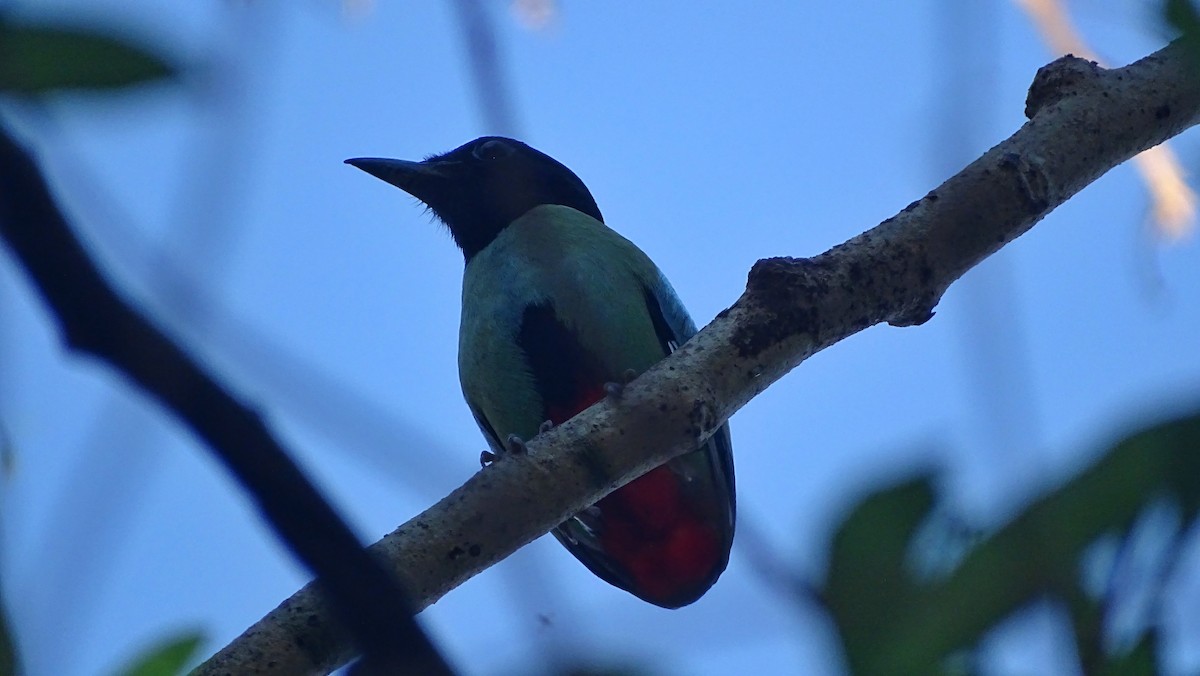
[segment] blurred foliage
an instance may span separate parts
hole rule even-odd
[[[40,94],[69,89],[82,90],[111,89],[172,77],[176,72],[167,62],[143,48],[119,39],[82,29],[14,24],[0,17],[0,91],[27,95]]]
[[[1092,670],[1084,672],[1098,676],[1152,676],[1158,673],[1157,664],[1157,656],[1155,648],[1157,637],[1155,632],[1148,632],[1140,643],[1125,655],[1112,656]]]
[[[1200,64],[1200,14],[1192,0],[1164,0],[1163,15],[1168,25],[1180,33],[1180,39],[1186,43],[1194,59]]]
[[[646,666],[632,662],[628,663],[614,662],[608,658],[599,658],[590,660],[582,655],[564,664],[540,669],[535,671],[525,668],[511,673],[515,674],[540,674],[544,676],[653,676],[657,673]]]
[[[118,39],[82,29],[12,24],[0,15],[0,93],[34,95],[63,90],[109,90],[175,76],[175,71],[164,60],[141,48]],[[185,663],[192,658],[200,642],[200,637],[193,633],[175,638],[155,647],[122,673],[131,676],[162,676],[180,674]],[[22,673],[6,611],[0,605],[0,676]],[[0,427],[0,479],[7,478],[13,469],[14,455],[7,435]]]
[[[0,602],[0,676],[5,676],[20,673],[19,664],[19,658],[16,651],[16,645],[11,634],[11,629],[6,608]]]
[[[923,476],[876,493],[859,504],[841,525],[833,538],[829,576],[821,597],[838,626],[851,670],[860,675],[945,673],[954,654],[974,648],[988,631],[1021,607],[1047,596],[1063,601],[1070,610],[1078,651],[1088,674],[1155,674],[1157,639],[1152,630],[1124,655],[1103,654],[1104,599],[1093,599],[1082,591],[1079,572],[1086,549],[1100,537],[1115,533],[1126,536],[1143,510],[1165,497],[1176,503],[1185,522],[1194,522],[1200,502],[1200,412],[1146,429],[1118,443],[1082,474],[1031,504],[1007,525],[976,542],[954,568],[935,580],[920,579],[909,562],[913,537],[936,503],[931,476]]]
[[[176,676],[184,672],[185,665],[194,659],[204,638],[199,632],[186,632],[162,641],[149,649],[135,659],[132,664],[119,672],[119,676]]]
[[[577,654],[564,658],[546,660],[547,663],[535,669],[527,666],[506,673],[524,676],[535,674],[542,676],[655,676],[658,672],[636,660],[623,660],[610,654],[600,655]]]
[[[646,667],[629,664],[624,665],[610,664],[603,664],[598,663],[581,663],[552,672],[556,676],[652,676],[653,672]]]
[[[2,597],[0,597],[0,676],[7,676],[14,674],[21,673],[19,657],[16,642],[13,636],[7,608]],[[11,439],[1,419],[0,421],[0,491],[4,488],[3,484],[10,476],[15,465],[14,454],[11,443]],[[4,496],[0,492],[0,501]]]

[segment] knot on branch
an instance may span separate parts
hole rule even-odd
[[[747,291],[768,304],[777,305],[792,303],[802,294],[822,293],[823,289],[817,288],[823,284],[820,274],[827,266],[815,259],[788,257],[775,257],[760,260],[755,263],[749,273],[747,281]]]
[[[919,326],[924,324],[934,317],[933,307],[937,304],[938,296],[931,296],[920,300],[912,306],[894,314],[891,318],[887,320],[889,325],[900,328]]]
[[[1014,153],[1004,153],[999,162],[999,168],[1015,176],[1018,189],[1024,201],[1027,214],[1034,216],[1041,215],[1050,208],[1051,200],[1050,194],[1051,190],[1050,181],[1045,172],[1043,162],[1037,156]]]
[[[766,349],[796,334],[814,331],[819,315],[816,300],[829,292],[829,264],[806,258],[778,257],[760,260],[751,268],[747,283],[747,297],[756,310],[753,318],[731,338],[743,358],[754,357]]]
[[[703,399],[695,399],[688,415],[691,426],[691,433],[698,442],[707,438],[718,425],[718,419],[714,405],[710,401]]]
[[[1030,120],[1044,108],[1093,87],[1103,70],[1096,62],[1090,61],[1068,54],[1040,68],[1036,74],[1027,96],[1025,114]]]

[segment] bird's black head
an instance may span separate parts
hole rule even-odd
[[[563,164],[519,141],[502,137],[482,137],[444,154],[431,156],[420,162],[372,158],[350,159],[346,162],[400,188],[425,203],[439,219],[445,223],[468,261],[487,246],[509,224],[536,206],[550,204],[570,207],[603,221],[595,201],[582,181]]]

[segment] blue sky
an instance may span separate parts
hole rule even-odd
[[[28,0],[6,3],[11,12],[117,26],[193,66],[181,89],[152,88],[121,98],[61,97],[40,111],[10,103],[6,116],[38,152],[63,205],[113,277],[269,420],[366,541],[378,538],[471,476],[484,443],[461,398],[455,369],[462,255],[410,197],[341,163],[358,155],[421,158],[490,132],[480,112],[453,3],[276,3]],[[1052,58],[1011,3],[928,0],[903,3],[707,3],[687,8],[565,2],[551,27],[532,31],[498,2],[491,9],[520,136],[574,169],[592,190],[610,225],[641,246],[665,271],[701,326],[737,298],[753,261],[774,255],[813,256],[895,213],[1022,124],[1025,92],[1037,68]],[[1066,475],[1114,434],[1194,404],[1200,392],[1200,270],[1196,238],[1165,248],[1145,234],[1146,194],[1131,166],[1111,172],[951,289],[931,322],[919,328],[874,327],[810,359],[732,418],[741,517],[791,566],[819,577],[829,532],[847,506],[877,483],[934,463],[956,508],[986,525],[1010,513],[1015,501]],[[104,674],[153,640],[180,628],[201,628],[215,651],[306,580],[227,476],[177,423],[99,364],[64,354],[48,318],[6,252],[0,256],[0,412],[17,459],[0,486],[0,578],[31,674]],[[547,537],[439,600],[421,620],[464,674],[520,673],[569,655],[642,664],[666,674],[724,674],[736,669],[835,675],[842,669],[833,628],[809,608],[796,608],[754,574],[740,549],[718,585],[699,603],[677,612],[654,608],[597,580]],[[1059,671],[1071,661],[1053,608],[1045,605],[989,638],[988,674]],[[1163,44],[1149,3],[1073,2],[1084,35],[1113,63],[1126,64]],[[1171,636],[1200,632],[1200,587],[1183,580]],[[1177,644],[1169,663],[1181,673],[1200,669],[1200,647]],[[1175,145],[1187,167],[1196,165],[1197,138],[1186,133]]]

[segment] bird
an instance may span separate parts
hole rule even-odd
[[[488,442],[492,458],[502,458],[549,426],[563,423],[675,351],[696,332],[696,326],[665,276],[643,251],[608,226],[586,184],[564,164],[516,139],[487,135],[421,161],[363,157],[345,162],[414,196],[446,226],[465,259],[458,355],[460,383],[469,409]],[[711,588],[728,564],[737,514],[731,438],[727,422],[698,448],[647,472],[556,527],[552,534],[597,577],[663,609],[692,604]]]

